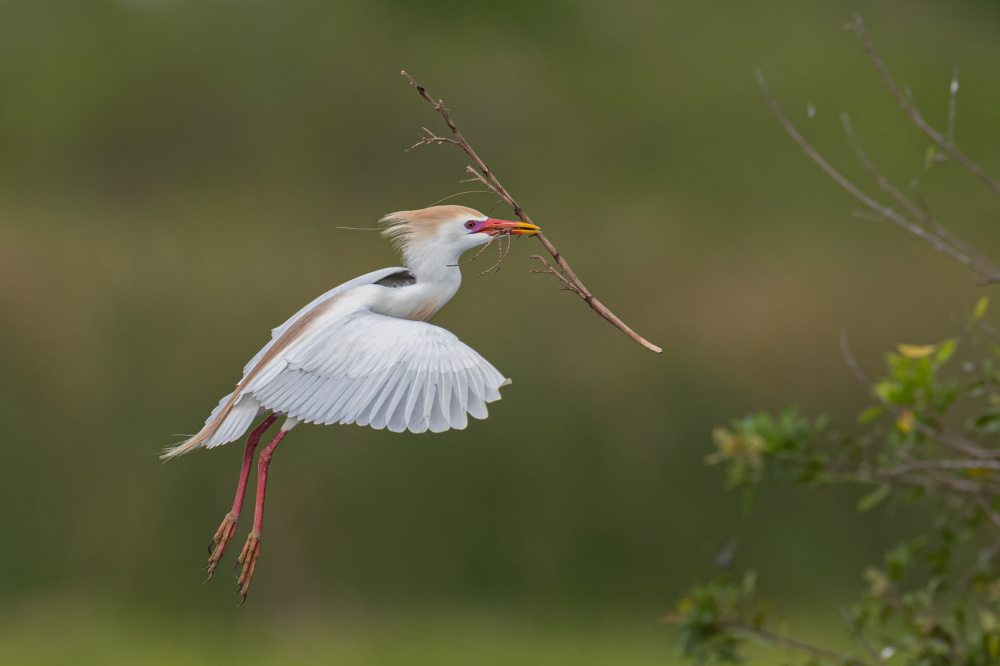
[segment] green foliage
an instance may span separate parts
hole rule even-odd
[[[669,618],[681,628],[681,652],[697,662],[739,662],[748,637],[800,650],[816,663],[882,663],[892,655],[893,663],[915,666],[1000,664],[1000,480],[996,477],[1000,467],[1000,399],[995,330],[982,321],[989,302],[981,298],[960,334],[934,345],[901,345],[885,356],[885,373],[869,385],[873,402],[857,418],[858,433],[829,432],[825,418],[810,420],[791,407],[776,415],[762,413],[741,418],[712,432],[716,450],[706,462],[725,465],[727,487],[742,489],[750,499],[760,485],[787,478],[812,487],[843,483],[867,486],[856,505],[862,513],[883,505],[920,501],[929,518],[925,531],[888,549],[881,563],[864,570],[865,590],[845,619],[859,642],[860,656],[842,655],[784,638],[769,629],[763,603],[756,598],[753,584],[734,585],[724,577],[692,589]]]
[[[769,605],[755,599],[756,573],[748,570],[737,584],[726,575],[708,584],[696,586],[678,602],[675,610],[665,620],[681,627],[679,643],[681,653],[700,664],[709,662],[738,663],[742,662],[741,650],[747,638],[729,629],[743,623],[745,618],[749,618],[747,628],[760,629],[768,617]]]

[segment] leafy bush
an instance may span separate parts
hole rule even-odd
[[[746,642],[753,640],[797,650],[812,664],[901,664],[927,666],[1000,664],[1000,440],[1000,333],[985,321],[989,300],[982,296],[955,336],[934,345],[901,345],[885,355],[884,373],[873,381],[868,380],[843,339],[845,360],[873,400],[849,431],[832,431],[825,417],[807,418],[795,409],[745,416],[713,431],[715,449],[706,462],[725,467],[727,486],[744,491],[744,503],[750,507],[758,487],[784,478],[812,488],[849,484],[863,488],[856,505],[860,512],[920,500],[928,518],[924,530],[886,551],[881,562],[864,569],[865,588],[852,608],[843,610],[844,620],[857,642],[856,654],[842,654],[780,634],[773,628],[769,605],[756,596],[756,575],[750,570],[737,580],[728,574],[692,588],[665,619],[680,628],[680,651],[698,663],[744,661]],[[864,192],[827,162],[792,125],[758,73],[763,93],[785,131],[823,171],[871,211],[925,241],[979,275],[981,286],[1000,282],[1000,267],[935,221],[918,194],[905,194],[880,173],[854,136],[847,116],[843,117],[848,140],[888,204]],[[940,133],[929,126],[911,100],[893,80],[867,34],[861,17],[851,24],[886,87],[909,118],[930,140],[925,168],[951,162],[963,168],[999,195],[1000,184],[954,146],[957,73],[950,84],[948,130]]]

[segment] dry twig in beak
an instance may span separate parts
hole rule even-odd
[[[530,224],[531,220],[501,184],[493,173],[479,157],[451,119],[449,112],[441,100],[436,102],[406,71],[400,73],[409,80],[416,90],[438,113],[452,132],[453,138],[441,137],[427,128],[422,128],[427,136],[412,147],[428,144],[451,144],[460,148],[473,160],[475,167],[469,165],[466,170],[501,198],[510,207],[521,221]],[[591,293],[575,274],[565,259],[542,233],[534,234],[556,263],[558,269],[550,265],[538,255],[533,255],[544,263],[547,270],[532,272],[549,273],[557,276],[565,285],[563,289],[576,293],[596,312],[635,341],[656,353],[661,353],[662,349],[636,333],[615,315],[595,297]],[[498,269],[505,255],[501,251],[501,258],[497,265],[493,267]]]

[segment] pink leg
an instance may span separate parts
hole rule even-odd
[[[255,450],[261,437],[277,418],[276,414],[272,413],[249,435],[246,445],[242,467],[232,511],[226,515],[209,546],[208,577],[205,582],[210,580],[229,543],[234,535],[237,523],[239,519]]]
[[[280,430],[268,445],[262,451],[259,458],[257,492],[253,526],[237,563],[243,565],[243,569],[238,580],[239,592],[242,596],[241,604],[245,601],[248,589],[255,571],[256,565],[259,555],[268,468],[274,449],[286,434],[287,430]]]

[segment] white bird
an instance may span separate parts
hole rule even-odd
[[[162,458],[170,458],[202,447],[211,448],[239,439],[260,413],[271,413],[248,437],[235,500],[209,546],[209,580],[233,536],[240,515],[254,453],[261,437],[280,414],[286,417],[277,434],[260,453],[254,523],[237,563],[244,565],[237,584],[244,601],[259,557],[267,473],[273,450],[290,429],[301,423],[368,425],[393,431],[432,432],[466,428],[468,414],[480,420],[487,417],[486,403],[500,399],[499,388],[510,382],[480,355],[447,330],[425,322],[456,294],[461,282],[459,256],[499,235],[538,234],[539,228],[533,224],[494,219],[467,207],[449,205],[394,213],[383,218],[383,235],[393,240],[402,252],[405,267],[386,268],[358,277],[321,295],[272,332],[272,339],[249,361],[234,391],[222,399],[197,435],[165,451]]]

